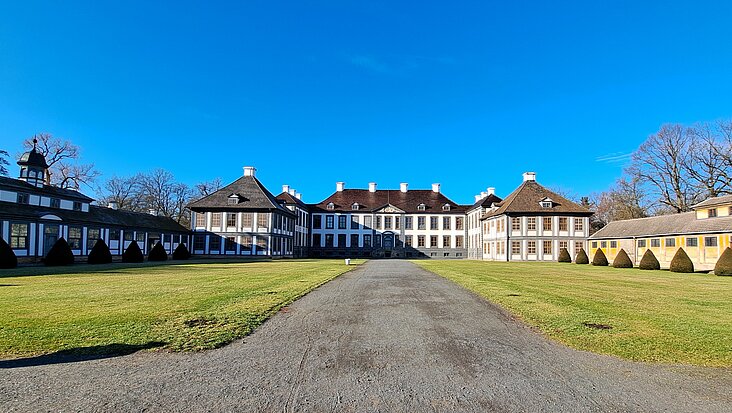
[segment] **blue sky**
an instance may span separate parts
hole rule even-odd
[[[83,161],[94,162],[106,177],[165,167],[186,184],[221,177],[226,183],[240,177],[244,164],[258,167],[258,177],[276,194],[284,182],[303,192],[306,202],[316,202],[333,192],[336,180],[362,189],[372,180],[382,188],[397,188],[400,181],[410,182],[410,188],[426,188],[439,181],[445,193],[459,203],[472,202],[472,195],[491,185],[504,197],[520,183],[522,171],[535,170],[541,183],[583,194],[603,190],[620,175],[625,157],[664,122],[688,123],[732,118],[732,2],[627,1],[527,2],[293,2],[112,2],[1,2],[0,7],[0,146],[15,155],[22,139],[42,130],[71,140],[83,147]]]

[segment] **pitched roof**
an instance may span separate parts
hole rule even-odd
[[[490,194],[474,203],[471,207],[468,208],[468,211],[470,211],[480,207],[487,208],[491,207],[495,203],[499,203],[503,200],[501,198],[493,194]]]
[[[644,218],[615,221],[609,223],[590,237],[592,239],[641,237],[684,234],[722,232],[732,232],[732,216],[719,217],[704,219],[697,219],[694,211],[677,214],[673,214]]]
[[[697,209],[709,207],[722,204],[727,204],[732,203],[732,195],[722,195],[724,196],[719,196],[707,199],[697,204],[692,206],[693,209]]]
[[[402,210],[407,213],[447,214],[464,213],[469,206],[457,204],[441,193],[430,190],[409,190],[405,193],[398,190],[378,190],[374,192],[364,189],[345,189],[341,191],[337,191],[327,198],[319,203],[311,205],[311,210],[325,212],[353,212],[352,205],[358,203],[360,212],[373,212],[389,205],[393,206]],[[450,211],[443,211],[442,207],[446,204],[450,205]],[[327,205],[332,202],[334,206],[333,210],[327,209]],[[424,210],[417,209],[420,204],[426,205]]]
[[[191,202],[188,207],[193,210],[241,210],[264,211],[277,210],[289,214],[293,214],[290,210],[282,206],[276,199],[261,183],[255,176],[243,176],[235,181],[213,193],[196,201]],[[235,204],[229,204],[228,201],[232,195],[239,197],[239,203]]]
[[[34,166],[42,168],[49,168],[49,167],[44,156],[36,150],[35,143],[34,144],[34,148],[30,151],[23,153],[20,158],[17,162],[18,165],[25,166]]]
[[[42,195],[48,197],[70,199],[85,202],[91,202],[93,199],[77,191],[69,189],[65,189],[47,185],[40,188],[21,180],[7,177],[0,177],[0,187],[7,187],[14,191],[19,191],[37,195]]]
[[[307,205],[301,200],[292,195],[287,192],[283,192],[276,196],[276,200],[284,202],[286,204],[293,204],[297,205],[301,208],[307,210]]]
[[[34,220],[46,215],[54,215],[62,219],[63,223],[89,224],[102,226],[121,227],[150,230],[157,230],[163,232],[188,232],[188,229],[182,226],[170,218],[141,213],[126,211],[91,205],[88,212],[13,203],[9,202],[0,202],[0,216],[13,218]]]
[[[493,216],[504,214],[527,214],[531,213],[540,214],[555,214],[592,215],[591,211],[571,201],[556,193],[551,191],[534,181],[524,181],[521,185],[501,202],[497,204],[497,209],[493,211],[488,211],[482,218],[487,218]],[[552,207],[548,208],[542,207],[540,202],[548,198],[552,200]]]

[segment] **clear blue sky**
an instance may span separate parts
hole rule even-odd
[[[441,182],[444,192],[458,202],[472,202],[472,195],[491,185],[504,197],[520,183],[522,171],[535,170],[541,184],[565,187],[579,194],[603,190],[620,175],[623,158],[664,122],[690,123],[732,117],[732,2],[726,1],[454,2],[294,2],[169,2],[44,2],[2,0],[0,7],[0,147],[17,154],[22,139],[42,130],[69,139],[83,147],[83,161],[94,162],[106,176],[131,174],[161,166],[188,184],[220,177],[227,183],[241,175],[244,164],[258,167],[258,177],[276,194],[284,182],[303,192],[306,202],[316,202],[333,192],[336,180],[346,181],[348,187],[365,187],[370,180],[393,189],[403,180],[413,188],[428,188],[432,182]]]

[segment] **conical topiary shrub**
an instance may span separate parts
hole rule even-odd
[[[558,258],[558,262],[563,263],[571,263],[571,257],[567,249],[568,248],[561,248],[559,254]]]
[[[58,239],[49,251],[44,260],[44,264],[47,266],[55,266],[74,265],[74,255],[67,241],[63,237]]]
[[[585,248],[581,248],[577,254],[575,258],[575,263],[578,264],[589,264],[589,259],[584,249]]]
[[[596,251],[592,261],[592,265],[595,266],[608,266],[608,261],[604,253],[601,248],[600,250],[599,247]]]
[[[644,254],[639,264],[639,269],[646,270],[660,270],[660,264],[652,251],[649,248]]]
[[[715,275],[722,276],[732,276],[732,248],[727,247],[721,255],[718,260],[715,266],[714,271]]]
[[[150,251],[148,255],[148,261],[166,261],[168,258],[167,254],[162,244],[158,241]]]
[[[14,252],[7,242],[0,238],[0,269],[9,269],[17,267],[17,258]]]
[[[693,263],[686,253],[683,248],[679,248],[671,261],[669,270],[672,272],[685,273],[690,273],[694,272],[694,267]]]
[[[173,260],[186,260],[190,258],[191,254],[184,243],[180,243],[173,252],[172,257]]]
[[[122,256],[122,262],[127,263],[140,263],[144,262],[144,256],[138,245],[136,241],[132,241],[124,252]]]
[[[633,268],[633,263],[624,249],[620,249],[620,250],[613,261],[612,267],[616,268]]]
[[[112,255],[107,245],[103,239],[98,239],[94,245],[88,256],[87,261],[90,264],[107,264],[112,263],[113,259]]]

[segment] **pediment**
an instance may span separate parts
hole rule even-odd
[[[380,213],[405,213],[405,211],[391,204],[388,204],[376,210],[375,212]]]

